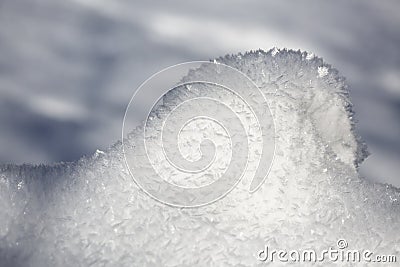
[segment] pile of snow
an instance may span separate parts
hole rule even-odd
[[[275,159],[267,179],[257,192],[249,194],[246,179],[224,198],[207,206],[190,209],[171,207],[158,202],[139,190],[127,170],[122,151],[122,143],[118,143],[104,153],[100,153],[72,164],[62,164],[51,166],[3,166],[0,173],[0,262],[6,266],[104,266],[252,266],[258,263],[257,253],[267,245],[275,249],[296,250],[312,248],[319,251],[335,246],[338,238],[345,238],[352,249],[371,249],[375,253],[399,255],[400,249],[400,191],[392,186],[371,183],[359,177],[357,168],[367,154],[363,145],[355,133],[351,105],[343,78],[321,59],[306,53],[276,49],[268,52],[259,51],[220,58],[215,61],[237,68],[250,77],[265,95],[275,121],[276,141]],[[164,108],[172,108],[179,100],[180,93],[173,91],[164,97]],[[127,140],[133,147],[142,135],[134,131]],[[162,109],[154,118],[154,127],[165,118]],[[198,70],[189,74],[196,76],[211,75],[205,70]],[[191,94],[203,94],[194,89]]]

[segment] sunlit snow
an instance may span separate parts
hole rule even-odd
[[[0,262],[5,266],[76,266],[80,265],[147,266],[253,266],[258,263],[257,252],[267,244],[286,250],[312,248],[322,250],[334,246],[339,238],[345,238],[352,248],[369,249],[377,253],[400,254],[400,190],[390,186],[371,183],[359,177],[357,167],[367,155],[365,147],[354,131],[353,112],[344,81],[337,71],[313,55],[304,52],[273,49],[269,52],[259,51],[223,57],[215,60],[238,69],[249,76],[266,96],[274,118],[276,131],[276,148],[275,159],[268,178],[257,192],[249,194],[246,179],[222,200],[201,208],[183,209],[167,206],[154,200],[138,189],[126,168],[120,141],[104,152],[99,151],[93,156],[71,164],[60,164],[52,166],[3,166],[0,173]],[[173,105],[179,94],[173,91],[164,98],[164,106]],[[128,141],[133,145],[141,136],[133,132]],[[223,135],[213,140],[226,144],[230,145]],[[162,121],[164,113],[160,112],[153,120]],[[182,140],[190,140],[188,133],[184,131]],[[167,177],[170,170],[159,167]],[[201,76],[205,73],[194,72],[189,75]],[[196,160],[196,149],[191,156]],[[192,125],[194,134],[197,125]]]

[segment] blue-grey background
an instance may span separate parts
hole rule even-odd
[[[75,160],[98,149],[104,149],[120,138],[122,121],[125,108],[134,90],[149,76],[165,67],[185,61],[206,60],[226,54],[261,48],[268,49],[275,46],[311,51],[336,67],[347,79],[359,121],[358,128],[368,145],[372,155],[362,166],[362,174],[371,179],[391,183],[400,187],[400,15],[400,2],[395,0],[365,1],[218,1],[212,0],[190,1],[73,0],[0,0],[0,163],[46,163]]]

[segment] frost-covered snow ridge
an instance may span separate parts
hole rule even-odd
[[[345,238],[352,249],[368,249],[377,254],[400,255],[400,190],[390,186],[370,183],[358,176],[357,167],[367,155],[365,148],[354,131],[352,108],[344,80],[337,72],[319,58],[300,52],[274,49],[268,52],[259,51],[219,58],[215,61],[237,68],[250,77],[265,95],[275,121],[276,143],[275,159],[268,177],[260,189],[253,194],[249,194],[245,179],[226,197],[212,204],[197,208],[174,208],[156,201],[138,189],[128,172],[124,160],[121,143],[117,143],[107,151],[71,164],[59,164],[52,166],[2,166],[0,174],[0,266],[245,266],[264,264],[257,259],[257,253],[267,245],[272,248],[290,250],[314,249],[318,251],[334,247],[339,238]],[[175,105],[179,98],[178,91],[164,96],[164,106]],[[134,132],[127,141],[133,145],[141,137]],[[153,119],[163,121],[163,111]],[[189,75],[203,75],[199,71]],[[194,94],[202,92],[194,90]]]

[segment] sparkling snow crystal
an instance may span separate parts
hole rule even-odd
[[[311,248],[322,250],[334,247],[339,238],[345,238],[352,249],[369,249],[375,253],[400,255],[400,190],[390,186],[370,183],[359,177],[357,167],[367,155],[365,148],[354,131],[352,107],[344,81],[337,71],[312,54],[301,52],[274,49],[268,52],[259,51],[219,58],[215,61],[237,68],[250,77],[265,94],[275,122],[276,142],[275,159],[267,179],[257,192],[249,194],[246,179],[224,198],[212,204],[197,208],[176,208],[161,204],[139,190],[127,170],[122,151],[122,144],[118,143],[105,152],[98,151],[93,157],[82,159],[72,164],[60,164],[52,166],[2,166],[0,172],[0,266],[251,266],[262,263],[257,258],[257,254],[266,244],[277,249],[298,250]],[[182,87],[165,95],[163,105],[152,119],[153,134],[166,115],[163,109],[171,108],[185,97]],[[199,158],[199,151],[187,144],[201,138],[194,123],[182,132],[182,143],[180,149],[185,156],[192,160]],[[222,170],[226,165],[223,155],[229,155],[230,144],[222,128],[217,128],[210,136],[221,150],[218,155]],[[189,185],[193,183],[163,165],[161,159],[157,171],[174,182]],[[139,133],[133,132],[127,141],[132,147],[140,137]],[[209,182],[219,177],[213,172],[209,172],[202,182]],[[199,88],[185,88],[187,94],[203,94]],[[198,70],[187,75],[209,75],[206,70]],[[234,98],[224,94],[225,101],[234,103]],[[154,160],[160,159],[154,154]]]

